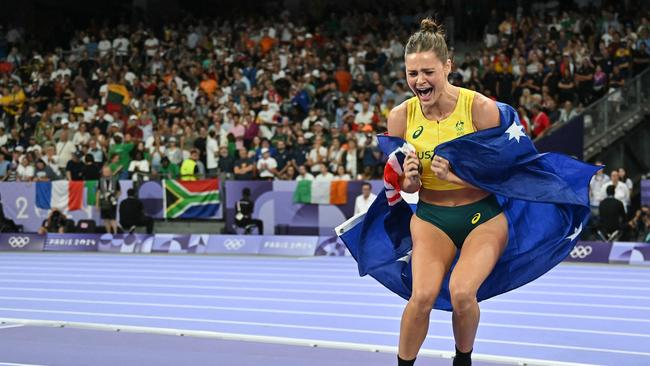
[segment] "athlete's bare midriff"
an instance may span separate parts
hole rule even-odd
[[[464,188],[455,190],[439,191],[421,188],[419,192],[419,199],[420,199],[427,203],[439,206],[445,206],[450,207],[470,204],[478,201],[490,195],[488,192],[471,188]]]

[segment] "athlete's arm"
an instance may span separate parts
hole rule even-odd
[[[500,123],[499,112],[495,102],[479,93],[476,93],[472,105],[472,118],[474,126],[477,130],[483,130],[499,126]],[[432,161],[432,169],[439,179],[445,180],[451,183],[474,189],[479,189],[461,179],[452,171],[448,161],[441,157],[436,156]]]
[[[404,192],[411,193],[417,192],[420,188],[421,184],[420,177],[420,162],[415,153],[407,155],[403,167],[404,174],[400,177],[399,185]],[[404,138],[407,125],[407,102],[403,102],[398,106],[394,107],[389,114],[387,123],[388,135]]]

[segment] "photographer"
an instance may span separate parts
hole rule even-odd
[[[44,235],[47,233],[65,233],[68,220],[64,214],[54,207],[50,212],[47,219],[43,221],[42,226],[38,230],[39,235]]]
[[[637,211],[633,219],[628,222],[628,226],[630,229],[630,240],[633,241],[646,242],[650,242],[650,208],[644,204],[641,209]]]
[[[132,188],[127,191],[128,198],[124,200],[120,203],[120,224],[124,230],[129,230],[138,226],[145,226],[148,234],[153,234],[153,227],[154,223],[152,218],[145,215],[143,203],[136,197],[136,191]]]
[[[117,207],[117,202],[120,192],[120,183],[116,176],[112,175],[111,167],[105,165],[102,169],[102,175],[99,181],[99,188],[97,191],[97,196],[96,201],[100,210],[100,215],[104,222],[107,233],[117,234],[117,223],[116,219]]]

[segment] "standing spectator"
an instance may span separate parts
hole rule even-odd
[[[120,225],[123,229],[131,231],[138,226],[145,226],[147,234],[152,234],[154,223],[153,219],[145,214],[143,202],[136,197],[135,189],[131,188],[127,190],[127,198],[120,203],[119,211],[120,213]]]
[[[96,200],[97,204],[100,209],[100,216],[104,222],[105,228],[107,233],[117,234],[117,228],[118,228],[116,219],[118,198],[120,193],[120,184],[118,179],[113,175],[111,169],[107,166],[102,167],[102,174],[99,183]]]
[[[627,186],[629,191],[632,192],[633,188],[633,184],[632,180],[628,177],[627,176],[626,171],[624,168],[620,167],[619,169],[618,167],[619,180]]]
[[[607,187],[614,186],[614,197],[622,202],[627,212],[630,202],[630,193],[629,189],[625,183],[620,182],[619,178],[619,174],[617,170],[613,170],[610,174],[610,181],[604,185],[604,190],[605,196],[607,191]]]
[[[159,179],[178,179],[180,175],[180,171],[178,165],[173,163],[166,157],[161,158],[161,164],[158,173]]]
[[[304,165],[300,165],[298,168],[298,176],[296,177],[296,181],[300,181],[305,180],[313,181],[314,180],[314,176],[310,173],[309,173],[307,169]]]
[[[615,186],[609,184],[606,188],[606,198],[599,204],[600,229],[607,240],[611,240],[620,236],[620,232],[623,228],[626,221],[626,215],[624,206],[622,202],[614,197],[615,191]]]
[[[234,171],[235,161],[233,157],[229,155],[227,146],[221,146],[219,149],[219,154],[217,164],[219,173],[224,174],[228,177],[232,177]]]
[[[144,158],[144,153],[141,151],[136,151],[134,159],[129,163],[128,172],[130,173],[132,181],[137,182],[148,181],[151,173],[150,165],[148,160]]]
[[[367,212],[370,207],[376,198],[376,195],[371,192],[372,187],[370,183],[364,182],[362,185],[362,193],[358,196],[357,196],[355,200],[354,215]]]
[[[83,180],[84,164],[80,161],[82,154],[81,152],[76,152],[72,155],[72,159],[67,162],[66,167],[66,179],[70,181],[76,181]]]
[[[100,167],[95,161],[93,155],[89,153],[84,156],[84,163],[82,173],[82,180],[89,181],[95,180],[99,180],[101,176]]]
[[[198,179],[199,172],[198,165],[199,157],[199,153],[197,149],[192,149],[190,153],[190,157],[184,160],[180,168],[180,179],[183,180],[193,181]]]
[[[330,181],[334,180],[334,175],[329,171],[328,166],[326,163],[322,163],[318,164],[319,169],[319,173],[314,179],[314,181]]]
[[[207,175],[209,177],[215,177],[218,172],[219,146],[216,135],[216,131],[213,129],[208,132],[208,136],[205,147]]]
[[[33,165],[31,164],[27,155],[23,155],[18,166],[16,170],[17,178],[19,181],[28,182],[32,181],[35,173]]]

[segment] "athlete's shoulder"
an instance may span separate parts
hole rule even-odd
[[[389,113],[387,122],[388,134],[394,136],[404,137],[407,125],[408,111],[410,99],[407,100],[394,107]]]
[[[500,123],[499,112],[496,102],[489,98],[478,92],[474,92],[474,96],[472,106],[472,120],[477,130],[482,130],[499,126]]]

